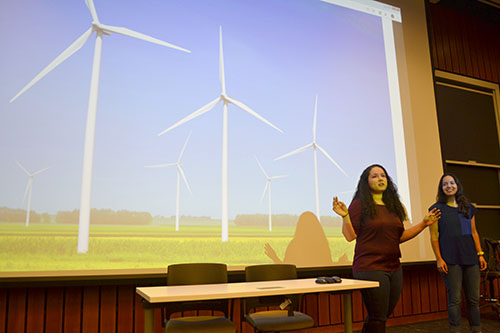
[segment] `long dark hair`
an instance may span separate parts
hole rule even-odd
[[[366,168],[361,175],[354,195],[353,200],[357,199],[361,201],[362,213],[362,224],[364,221],[364,217],[374,218],[376,214],[376,205],[373,199],[370,187],[369,188],[368,179],[369,175],[372,168],[377,167],[381,168],[384,172],[387,178],[387,189],[383,192],[382,199],[385,205],[389,211],[397,215],[400,220],[403,221],[407,219],[407,215],[399,198],[396,185],[395,185],[384,167],[378,164],[373,164]]]
[[[448,198],[442,189],[442,185],[444,177],[449,176],[453,178],[457,186],[457,191],[455,195],[455,199],[457,203],[458,207],[458,211],[467,218],[469,218],[470,212],[470,208],[471,204],[468,198],[464,195],[463,190],[463,186],[459,180],[454,174],[450,173],[446,173],[441,176],[439,181],[438,190],[436,200],[442,203],[448,203]]]

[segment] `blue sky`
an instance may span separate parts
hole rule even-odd
[[[96,131],[92,207],[144,211],[163,216],[175,215],[176,169],[146,169],[145,165],[175,162],[188,134],[193,132],[183,157],[184,170],[192,188],[193,196],[181,187],[181,215],[220,217],[222,104],[218,104],[213,110],[161,136],[157,134],[219,95],[219,28],[222,26],[227,94],[249,106],[285,132],[280,133],[233,105],[229,105],[229,205],[231,218],[238,214],[267,213],[267,201],[259,202],[266,182],[255,160],[256,154],[269,175],[287,174],[287,178],[273,181],[273,213],[297,214],[315,209],[312,150],[275,162],[276,157],[311,142],[315,95],[319,95],[317,141],[348,173],[347,178],[322,155],[318,154],[318,165],[321,215],[331,215],[331,198],[335,193],[347,202],[362,170],[371,163],[382,163],[396,179],[394,150],[381,18],[318,1],[305,0],[129,1],[94,1],[101,23],[125,27],[191,49],[191,54],[119,35],[104,36]],[[90,37],[85,46],[11,104],[10,99],[61,52],[90,27],[91,18],[84,1],[52,0],[48,1],[20,0],[0,4],[1,49],[0,60],[0,206],[24,208],[23,198],[27,177],[16,164],[16,159],[32,172],[50,166],[49,170],[36,177],[33,186],[32,209],[42,212],[79,209],[83,143],[95,37]]]

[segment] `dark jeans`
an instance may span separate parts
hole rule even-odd
[[[356,279],[375,281],[377,281],[381,284],[379,288],[364,289],[361,291],[364,304],[368,314],[363,327],[363,332],[370,333],[374,333],[385,332],[385,324],[388,316],[391,315],[399,299],[402,288],[402,272],[400,268],[399,270],[394,272],[378,271],[373,271],[357,272],[353,274]]]
[[[448,274],[441,273],[446,286],[448,298],[448,317],[451,331],[460,331],[461,319],[461,310],[462,288],[463,286],[466,302],[466,311],[471,331],[481,331],[479,304],[480,294],[480,271],[478,265],[464,265],[448,264]]]

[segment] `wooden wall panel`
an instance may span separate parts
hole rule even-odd
[[[142,332],[142,331],[144,327],[144,312],[142,304],[142,297],[140,297],[134,290],[134,304],[135,302],[134,311],[134,332]]]
[[[334,295],[329,295],[329,301],[330,323],[333,325],[342,323],[343,321],[344,312],[343,307],[343,296],[339,294],[332,294]]]
[[[318,317],[316,323],[319,326],[329,325],[331,321],[330,314],[330,295],[327,293],[322,293],[317,295],[318,311]]]
[[[7,289],[0,289],[0,332],[3,333],[6,331],[6,327],[7,305]]]
[[[27,306],[26,315],[29,319],[26,323],[26,333],[44,333],[45,324],[46,290],[42,288],[28,288]]]
[[[63,323],[64,299],[64,289],[59,287],[53,287],[47,289],[46,299],[45,324],[45,332],[62,333]],[[27,318],[31,319],[30,317]]]
[[[482,9],[480,4],[465,1],[461,1],[456,4],[448,1],[428,5],[428,11],[431,54],[434,68],[445,71],[493,82],[500,83],[500,19],[495,20],[496,17],[490,14],[497,9],[488,6]]]
[[[410,271],[411,291],[411,298],[412,310],[411,314],[420,314],[422,313],[421,304],[421,294],[419,276],[419,272],[417,271]]]
[[[437,312],[441,309],[439,309],[438,288],[438,283],[436,279],[441,278],[437,273],[435,269],[433,270],[429,270],[429,286],[430,312]]]
[[[134,300],[135,290],[134,286],[118,286],[118,304],[117,333],[132,333],[134,326],[133,322],[134,316]]]
[[[429,279],[429,274],[427,270],[421,270],[416,272],[419,276],[420,290],[421,308],[421,312],[424,313],[428,313],[430,312],[430,308]]]
[[[64,308],[64,320],[63,329],[64,333],[76,333],[81,332],[81,326],[82,304],[82,287],[69,287],[65,289]]]
[[[8,291],[8,296],[6,332],[9,333],[17,333],[25,331],[26,307],[27,299],[27,288],[13,288]]]
[[[107,332],[112,333],[116,332],[117,314],[117,286],[105,286],[101,287],[100,308],[100,320],[99,324],[100,332]]]
[[[403,278],[403,289],[401,295],[402,300],[403,316],[408,316],[412,314],[412,310],[411,289],[411,276],[405,272],[404,271]]]
[[[93,286],[88,286],[83,288],[83,297],[82,320],[82,332],[87,333],[98,333],[100,310],[99,306],[100,292],[100,288]]]

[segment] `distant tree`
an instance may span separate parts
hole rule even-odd
[[[22,209],[14,209],[6,207],[0,207],[0,222],[19,223],[25,223],[26,219],[26,210]],[[39,223],[41,219],[40,214],[30,210],[30,223]]]

